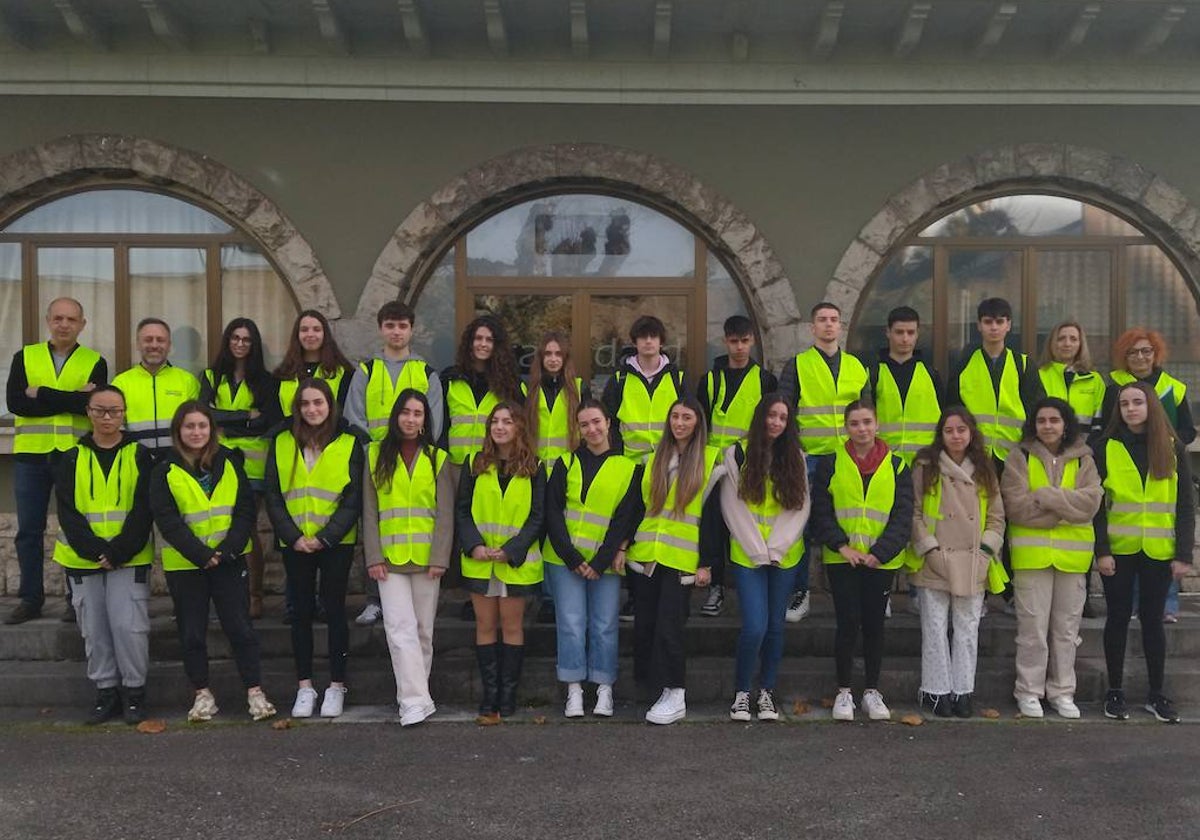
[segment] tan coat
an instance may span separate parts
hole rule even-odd
[[[913,546],[916,553],[924,557],[924,564],[912,582],[921,587],[944,591],[961,598],[985,592],[990,556],[999,554],[1003,541],[1005,511],[1001,497],[989,498],[986,521],[981,534],[979,519],[979,503],[974,475],[974,466],[968,458],[960,465],[943,452],[939,460],[942,487],[941,520],[926,519],[921,491],[924,467],[918,460],[912,470],[916,499],[914,507]],[[992,555],[984,551],[985,545]]]
[[[1055,458],[1040,441],[1025,442],[1011,450],[1002,479],[1001,486],[1006,511],[1009,521],[1019,526],[1049,530],[1063,522],[1071,524],[1085,524],[1091,522],[1103,499],[1104,494],[1098,472],[1090,450],[1086,444],[1078,441]],[[1029,492],[1028,460],[1036,456],[1042,463],[1046,472],[1049,486]],[[1074,490],[1062,489],[1061,484],[1066,463],[1075,459],[1080,459]]]

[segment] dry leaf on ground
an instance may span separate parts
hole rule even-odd
[[[833,698],[826,697],[821,699],[821,704],[822,708],[827,709],[832,709],[834,704]]]
[[[990,719],[999,719],[1001,715],[997,709],[991,708],[985,708],[979,713],[983,718]]]
[[[286,730],[291,728],[293,724],[291,718],[284,718],[274,721],[271,725],[271,729],[278,731]]]
[[[900,723],[910,726],[918,726],[923,725],[924,719],[920,715],[914,714],[906,714],[900,718]]]
[[[546,724],[546,717],[543,715],[538,715],[533,717],[533,723],[539,725]]]
[[[161,719],[151,719],[140,722],[136,728],[138,732],[146,734],[159,734],[166,730],[167,726],[165,721]]]
[[[793,714],[798,716],[806,714],[810,711],[810,707],[806,701],[802,700],[798,700],[793,703],[792,712]]]

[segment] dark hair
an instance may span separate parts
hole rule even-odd
[[[792,403],[779,393],[771,393],[764,396],[756,408],[750,425],[738,490],[738,497],[753,504],[760,504],[765,500],[767,478],[772,481],[774,498],[784,509],[795,510],[803,507],[807,494],[807,479],[805,463]],[[776,405],[783,405],[787,413],[784,430],[773,442],[767,438],[765,425],[768,411]]]
[[[945,449],[943,434],[946,423],[953,417],[960,417],[968,427],[971,437],[966,453],[975,469],[975,481],[977,488],[985,491],[991,500],[999,496],[999,480],[991,457],[988,453],[975,416],[964,406],[950,406],[943,410],[936,427],[934,439],[930,445],[921,449],[916,456],[915,462],[922,465],[922,485],[919,489],[922,496],[928,495],[940,480],[940,455]]]
[[[536,445],[539,437],[541,390],[543,376],[542,357],[549,343],[557,343],[563,354],[563,366],[560,372],[561,382],[560,394],[567,402],[566,406],[568,450],[573,450],[578,444],[579,438],[576,414],[580,396],[572,356],[570,344],[565,335],[557,331],[550,331],[544,334],[535,351],[530,365],[529,386],[525,407],[530,435]]]
[[[920,320],[919,314],[914,308],[907,306],[894,307],[888,314],[887,319],[887,325],[890,329],[896,322],[916,322],[919,326]]]
[[[249,318],[237,317],[228,322],[222,335],[221,344],[216,353],[211,366],[214,390],[219,386],[222,380],[227,379],[232,382],[236,363],[229,348],[230,341],[234,331],[243,327],[249,332],[251,340],[250,354],[245,360],[245,384],[249,387],[257,405],[262,407],[267,403],[270,377],[265,367],[261,334],[255,322]]]
[[[108,393],[115,394],[121,398],[124,403],[126,400],[124,392],[116,386],[111,384],[102,384],[97,386],[91,391],[88,394],[86,405],[91,405],[92,398],[100,394]]]
[[[610,424],[608,440],[610,449],[613,443],[612,439],[613,435],[612,421],[612,417],[607,407],[600,401],[593,397],[589,396],[581,399],[575,411],[575,416],[576,422],[575,427],[578,431],[578,417],[584,410],[591,409],[599,410],[604,417]]]
[[[194,465],[206,471],[211,468],[216,455],[220,448],[218,431],[211,408],[200,400],[188,400],[180,405],[173,416],[170,426],[170,435],[174,449],[186,462],[191,463],[181,440],[181,428],[186,415],[193,413],[199,413],[207,418],[210,428],[210,435],[208,443],[200,453]]]
[[[313,377],[305,377],[298,385],[291,404],[292,420],[291,432],[296,442],[297,453],[305,447],[323,448],[335,438],[339,422],[338,407],[331,388],[325,380]],[[329,414],[319,426],[314,427],[306,423],[300,413],[300,408],[303,392],[307,389],[317,389],[325,398],[329,406]]]
[[[431,411],[427,397],[423,392],[412,388],[405,388],[399,393],[391,410],[385,435],[379,445],[379,452],[372,476],[375,487],[380,490],[390,485],[399,461],[403,438],[398,427],[398,417],[409,401],[414,399],[420,402],[424,410],[425,421],[417,437],[419,448],[435,463],[435,446],[430,427]]]
[[[860,410],[869,410],[872,414],[877,416],[877,410],[874,402],[867,398],[860,398],[849,403],[843,410],[843,422],[845,422],[853,411]]]
[[[498,473],[501,468],[498,449],[491,436],[490,429],[497,411],[504,410],[509,412],[517,429],[513,440],[511,456],[503,465],[503,474],[509,476],[532,477],[541,467],[534,448],[535,443],[531,441],[525,417],[516,403],[504,401],[496,405],[489,414],[485,426],[485,435],[480,453],[472,458],[472,473],[477,476],[485,472],[495,463]],[[535,500],[534,504],[539,504],[541,500]]]
[[[408,303],[398,300],[389,300],[381,306],[377,314],[377,323],[381,328],[385,321],[407,321],[413,326],[416,321],[414,309]]]
[[[656,337],[664,344],[667,339],[667,333],[664,323],[654,315],[642,315],[637,318],[630,327],[629,336],[631,341],[636,342],[639,338]]]
[[[154,316],[150,316],[141,319],[136,326],[135,331],[136,336],[145,326],[156,325],[161,326],[165,328],[169,336],[171,333],[171,329],[168,323],[161,318]]]
[[[1022,430],[1022,441],[1031,442],[1037,439],[1036,417],[1042,408],[1052,408],[1058,411],[1064,422],[1064,429],[1062,443],[1063,449],[1073,444],[1080,438],[1080,429],[1077,417],[1068,402],[1058,397],[1044,397],[1037,402],[1027,414]]]
[[[728,338],[751,336],[753,333],[753,325],[751,321],[747,316],[741,315],[733,315],[726,319],[723,325],[724,336]]]
[[[1152,387],[1139,380],[1122,385],[1117,389],[1113,413],[1105,430],[1104,439],[1110,439],[1130,430],[1120,411],[1120,395],[1129,390],[1138,390],[1145,395],[1147,403],[1146,437],[1149,467],[1148,472],[1152,477],[1160,480],[1169,478],[1176,473],[1175,446],[1177,437],[1158,396]]]
[[[476,332],[481,328],[486,328],[492,333],[494,344],[492,353],[485,365],[484,373],[489,390],[501,400],[517,403],[521,402],[521,393],[516,358],[509,341],[508,335],[500,321],[492,316],[485,315],[476,318],[469,323],[462,333],[456,356],[456,365],[465,374],[474,371],[473,343]]]
[[[1003,318],[1011,321],[1013,318],[1013,313],[1011,305],[1006,299],[997,297],[983,299],[977,306],[977,320],[981,320],[985,317],[998,318]]]
[[[810,311],[810,318],[815,317],[818,311],[829,309],[834,311],[841,315],[841,311],[840,307],[833,303],[828,301],[821,301],[814,305]]]
[[[353,366],[338,346],[327,319],[322,313],[312,309],[306,309],[297,316],[292,329],[287,350],[281,363],[274,371],[274,376],[281,379],[288,380],[306,375],[306,366],[304,358],[304,350],[299,341],[300,322],[305,318],[316,319],[321,325],[324,337],[321,346],[317,369],[330,378],[336,377],[339,371],[352,372]]]

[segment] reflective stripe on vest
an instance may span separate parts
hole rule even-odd
[[[414,460],[411,473],[402,458],[398,457],[391,480],[382,487],[377,487],[378,509],[378,530],[384,559],[390,564],[401,566],[411,563],[423,567],[429,565],[434,532],[436,526],[437,478],[448,460],[447,452],[434,448],[432,460],[425,450],[420,451]],[[372,477],[377,466],[381,444],[373,441],[368,448],[368,463]]]
[[[855,462],[843,446],[836,451],[834,471],[828,488],[832,498],[838,523],[845,533],[851,547],[867,553],[884,532],[896,498],[896,473],[903,462],[890,453],[871,476],[865,494],[862,476]],[[848,562],[836,551],[823,547],[823,561],[827,564],[844,564]],[[898,569],[905,559],[899,555],[879,568]]]
[[[1009,529],[1012,569],[1044,569],[1052,566],[1062,572],[1083,574],[1090,568],[1094,550],[1094,529],[1091,520],[1082,524],[1061,523],[1049,529],[1020,526],[1010,523]],[[1031,494],[1039,488],[1051,486],[1042,460],[1031,454],[1028,458],[1028,488]],[[1080,460],[1073,459],[1065,463],[1061,486],[1065,490],[1075,489]]]
[[[989,453],[1001,461],[1006,460],[1009,450],[1020,440],[1026,415],[1020,392],[1020,374],[1016,361],[1018,354],[1005,347],[1005,357],[998,396],[982,349],[975,350],[961,374],[959,382],[960,394],[965,405],[976,417]],[[1020,354],[1023,365],[1027,363],[1024,355]]]
[[[263,436],[230,436],[220,431],[219,438],[220,442],[229,448],[241,451],[244,457],[244,468],[247,478],[253,480],[260,480],[264,478],[267,453],[271,442]],[[257,408],[252,391],[246,382],[241,383],[234,394],[228,379],[224,377],[218,385],[213,370],[207,370],[203,373],[213,390],[214,396],[214,409],[225,411],[247,411]]]
[[[1170,423],[1173,428],[1177,426],[1179,407],[1186,398],[1186,384],[1168,374],[1164,371],[1159,371],[1158,377],[1153,384],[1154,389],[1167,413]],[[1124,370],[1114,370],[1109,376],[1116,385],[1121,386],[1137,381],[1136,377]]]
[[[876,412],[879,424],[877,434],[909,467],[920,449],[933,443],[940,412],[938,395],[928,368],[921,361],[915,364],[911,381],[906,397],[902,399],[898,385],[888,365],[882,361],[879,365],[875,393]]]
[[[571,453],[562,459],[566,467],[566,507],[564,513],[567,529],[572,544],[579,552],[586,563],[590,563],[607,535],[615,511],[628,491],[636,465],[635,461],[615,453],[605,458],[589,486],[585,498],[583,492],[583,471],[579,458]],[[544,561],[558,565],[565,565],[554,549],[550,540],[546,538],[543,550]],[[605,573],[617,573],[610,567]]]
[[[387,424],[396,399],[400,392],[409,387],[426,395],[430,386],[425,362],[417,359],[406,360],[394,382],[383,359],[372,359],[361,363],[360,368],[368,376],[364,394],[366,423],[371,440],[380,441],[386,436]]]
[[[215,549],[225,540],[232,523],[232,516],[237,499],[239,475],[231,463],[225,462],[221,477],[210,496],[206,494],[194,477],[184,468],[177,464],[171,464],[166,475],[169,490],[183,519],[195,536],[208,546]],[[195,570],[199,568],[189,561],[175,548],[165,544],[162,550],[163,569],[167,572]],[[248,553],[251,547],[249,538],[241,553]]]
[[[299,387],[300,377],[295,377],[288,379],[282,379],[278,381],[279,395],[279,401],[283,418],[292,417],[292,408],[296,393]],[[315,370],[312,378],[320,379],[328,383],[336,402],[341,383],[347,372],[344,368],[339,368],[331,378],[322,367],[318,366]],[[383,422],[386,426],[386,415]]]
[[[654,562],[690,575],[698,569],[699,553],[700,524],[704,501],[704,490],[722,452],[714,447],[707,447],[704,456],[704,471],[699,490],[686,506],[682,515],[674,511],[677,480],[671,483],[663,510],[653,515],[649,513],[650,495],[655,454],[651,454],[645,464],[642,481],[642,492],[647,510],[627,554],[628,559],[644,564]]]
[[[570,422],[573,418],[568,417],[568,401],[562,388],[557,392],[553,407],[548,406],[544,389],[539,388],[538,401],[539,416],[538,421],[538,442],[537,446],[538,456],[549,469],[557,459],[569,453],[571,448],[570,433]],[[582,388],[582,380],[578,376],[574,381],[577,396]]]
[[[764,500],[760,503],[741,500],[755,521],[756,526],[764,541],[768,541],[775,521],[784,510],[774,495],[774,485],[770,477],[765,477]],[[780,558],[779,567],[787,570],[797,565],[803,555],[804,547],[804,539],[798,539],[792,547]],[[758,568],[757,564],[752,561],[739,541],[731,538],[730,543],[730,558],[732,562],[747,568]],[[725,480],[731,480],[728,476]]]
[[[79,391],[87,385],[91,374],[101,357],[96,351],[77,344],[66,359],[60,371],[56,372],[52,355],[47,343],[24,346],[22,357],[29,386],[46,387],[69,392]],[[63,413],[40,417],[15,416],[14,454],[44,454],[54,451],[66,451],[73,447],[80,436],[88,431],[90,426],[86,416],[69,413]]]
[[[463,464],[472,455],[481,450],[486,431],[486,420],[491,411],[499,402],[498,397],[490,391],[485,394],[483,400],[477,404],[469,383],[463,380],[456,379],[449,382],[446,392],[446,399],[449,416],[449,424],[447,433],[449,456],[454,464]]]
[[[129,514],[133,508],[135,491],[139,476],[137,461],[137,444],[131,441],[120,448],[106,477],[91,447],[76,445],[78,451],[74,474],[74,504],[77,511],[85,517],[94,536],[110,541],[119,535]],[[68,543],[60,528],[52,558],[63,567],[93,570],[101,568],[99,563],[82,558]],[[149,565],[153,557],[153,548],[148,541],[125,566]]]
[[[846,406],[859,398],[868,380],[867,371],[856,357],[839,350],[840,358],[837,380],[835,384],[829,365],[821,352],[814,346],[798,355],[795,360],[800,392],[796,415],[802,445],[806,453],[813,455],[829,454],[837,450],[845,440],[843,412]]]
[[[725,392],[726,380],[723,370],[710,371],[707,375],[707,390],[709,397],[712,417],[708,445],[724,450],[729,446],[746,438],[754,413],[762,397],[762,379],[759,366],[752,362],[741,381],[736,393],[730,398],[728,407],[723,406],[727,396]]]
[[[483,473],[475,477],[474,490],[471,501],[471,516],[487,548],[502,548],[507,541],[517,535],[531,515],[532,497],[532,478],[517,476],[511,477],[506,488],[501,488],[494,463]],[[513,568],[507,561],[481,561],[464,554],[461,561],[463,577],[480,580],[490,580],[492,573],[505,584],[529,586],[543,580],[543,569],[539,545],[535,539],[521,565]],[[463,469],[472,469],[468,460]]]
[[[111,383],[124,392],[126,404],[125,427],[127,432],[141,444],[152,450],[165,449],[171,447],[170,424],[176,410],[183,402],[199,398],[199,381],[189,371],[168,364],[159,368],[157,374],[152,374],[140,364],[120,373]]]
[[[280,488],[289,515],[304,537],[316,537],[327,524],[342,500],[343,489],[350,483],[350,460],[358,443],[352,434],[342,433],[322,450],[310,471],[292,433],[289,429],[280,433],[275,439],[275,462]],[[342,545],[353,545],[357,540],[357,523],[339,540]]]
[[[1075,414],[1077,421],[1085,435],[1100,415],[1106,389],[1103,378],[1098,372],[1076,373],[1068,387],[1066,381],[1064,364],[1057,362],[1053,362],[1039,368],[1039,377],[1047,396],[1062,399],[1068,402]]]
[[[1172,561],[1175,555],[1175,513],[1177,498],[1177,479],[1174,473],[1166,479],[1158,479],[1148,475],[1144,482],[1136,465],[1124,444],[1117,439],[1109,439],[1106,444],[1107,474],[1103,482],[1108,506],[1107,519],[1110,548],[1113,555],[1132,555],[1142,551],[1153,560]]]
[[[625,369],[615,372],[621,384],[621,399],[617,414],[624,450],[623,454],[640,462],[646,459],[658,444],[671,406],[680,396],[674,373],[668,372],[660,377],[652,394],[647,388],[647,382],[640,376]]]

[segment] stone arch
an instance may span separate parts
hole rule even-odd
[[[611,189],[644,201],[674,215],[705,238],[712,249],[722,255],[745,295],[752,315],[761,330],[766,361],[775,368],[794,351],[795,326],[801,318],[789,278],[763,235],[741,211],[686,170],[646,153],[609,144],[552,144],[514,150],[461,173],[413,209],[382,250],[360,299],[355,320],[365,328],[355,332],[373,335],[375,313],[384,302],[398,298],[411,301],[419,290],[416,286],[449,243],[471,224],[540,188]]]
[[[313,308],[333,320],[342,316],[333,289],[310,245],[283,212],[262,192],[227,167],[205,155],[146,138],[113,134],[87,134],[62,137],[0,157],[0,218],[4,218],[79,184],[98,179],[113,186],[142,184],[166,189],[226,218],[252,235],[296,296],[301,309]]]
[[[1157,238],[1177,263],[1195,290],[1200,273],[1200,211],[1181,190],[1135,162],[1098,149],[1062,144],[1015,144],[978,152],[931,170],[889,198],[880,211],[864,226],[844,253],[824,294],[850,315],[896,244],[956,208],[998,193],[1032,189],[1049,190],[1092,201],[1123,215]]]

